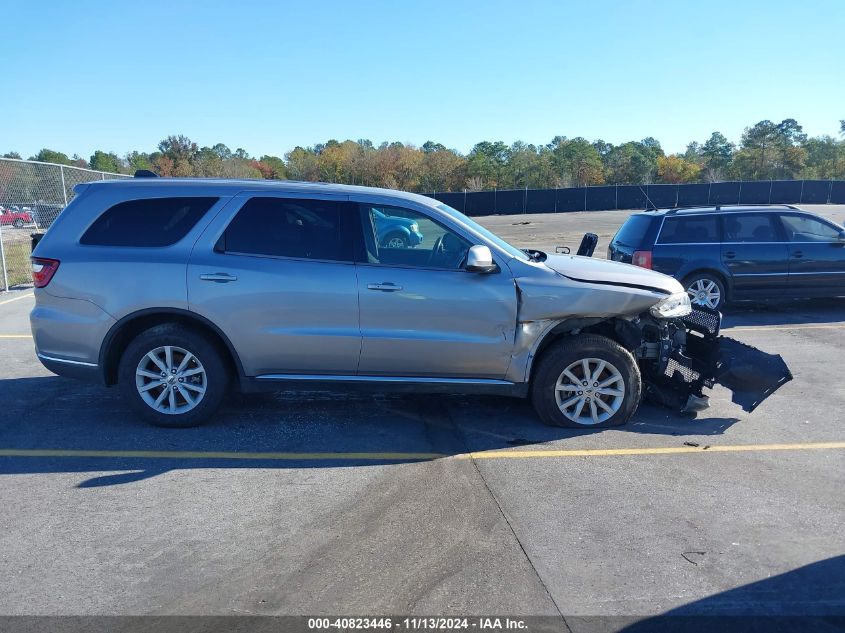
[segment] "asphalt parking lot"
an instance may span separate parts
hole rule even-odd
[[[625,428],[586,432],[544,427],[524,401],[487,397],[352,396],[326,393],[233,396],[213,423],[193,430],[153,429],[128,415],[116,391],[52,376],[34,357],[27,316],[33,302],[30,290],[0,294],[0,524],[0,615],[237,614],[498,614],[564,616],[559,630],[600,630],[592,617],[665,614],[845,615],[845,388],[845,298],[733,306],[724,317],[725,334],[783,356],[796,377],[749,415],[731,403],[725,390],[711,392],[711,408],[695,418],[644,404]],[[564,244],[575,246],[584,230],[599,228],[601,254],[624,211],[562,216],[500,216],[483,222],[523,245],[549,249]],[[844,209],[825,207],[820,212],[841,222]]]

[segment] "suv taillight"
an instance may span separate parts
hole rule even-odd
[[[59,260],[44,258],[32,257],[32,275],[35,288],[42,288],[48,285],[58,268],[60,263]]]
[[[642,267],[648,269],[652,268],[652,251],[634,251],[632,257],[632,264],[636,266]]]

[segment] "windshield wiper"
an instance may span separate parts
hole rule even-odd
[[[546,253],[538,250],[532,249],[521,249],[529,258],[532,261],[537,262],[541,262],[546,261],[547,257]]]

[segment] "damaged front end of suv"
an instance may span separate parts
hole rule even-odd
[[[520,298],[519,317],[524,349],[530,349],[528,363],[543,354],[544,346],[565,336],[600,335],[615,341],[631,354],[639,367],[643,399],[677,410],[694,412],[706,409],[709,403],[705,390],[720,384],[732,392],[732,401],[747,412],[751,411],[793,377],[781,356],[767,353],[720,334],[721,313],[704,307],[692,306],[682,286],[672,277],[628,265],[585,257],[550,255],[543,260],[530,262],[531,270],[515,279]]]
[[[657,319],[650,315],[643,315],[630,320],[615,320],[615,327],[618,338],[623,341],[639,361],[643,378],[644,395],[647,400],[674,409],[686,412],[700,411],[709,407],[709,401],[703,390],[720,384],[732,391],[732,401],[749,413],[781,386],[792,379],[792,375],[781,356],[769,354],[731,338],[720,335],[721,313],[705,307],[693,306],[687,315],[671,319]]]

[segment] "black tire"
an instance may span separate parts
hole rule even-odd
[[[118,378],[119,388],[124,399],[139,416],[155,426],[175,428],[196,426],[203,423],[216,411],[227,394],[230,383],[230,374],[223,356],[217,346],[199,332],[177,324],[162,324],[149,329],[138,335],[127,347],[121,357],[118,369]],[[136,386],[136,370],[144,356],[159,347],[176,346],[188,351],[193,355],[205,370],[205,392],[195,407],[182,413],[167,414],[157,411],[143,399]]]
[[[707,305],[707,307],[721,311],[724,307],[726,303],[727,297],[725,284],[722,278],[717,274],[705,271],[694,273],[685,278],[682,282],[683,287],[689,294],[693,286],[697,284],[702,283],[705,287],[712,283],[718,291],[719,295],[718,303],[714,305]],[[690,294],[690,299],[693,305],[701,305],[701,302],[696,300],[694,296]]]
[[[24,222],[19,218],[18,218],[13,221],[13,225],[14,227],[19,229],[23,227],[24,226]]]
[[[400,232],[391,232],[386,235],[382,243],[382,247],[387,248],[399,248],[401,247],[396,246],[392,247],[388,246],[391,240],[400,240],[402,244],[401,248],[407,248],[410,246],[408,238]]]
[[[537,362],[530,385],[530,394],[533,406],[543,422],[549,425],[573,428],[602,428],[621,425],[627,422],[635,412],[641,399],[642,386],[639,368],[632,354],[613,340],[599,335],[583,334],[570,337],[565,337],[554,343],[544,352]],[[624,394],[621,401],[616,411],[604,420],[605,410],[589,404],[599,412],[600,422],[580,423],[564,414],[556,399],[556,387],[565,370],[583,359],[595,359],[605,362],[614,368],[624,384]],[[595,398],[614,408],[614,396],[596,395],[592,391],[596,383],[584,387],[583,395],[586,403]],[[607,376],[613,373],[606,368],[601,376]],[[583,394],[579,391],[577,397]]]

